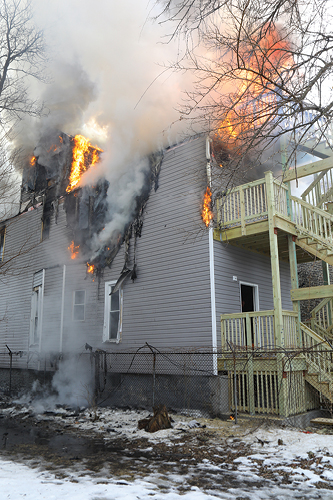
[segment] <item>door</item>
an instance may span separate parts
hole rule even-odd
[[[250,312],[259,311],[258,289],[258,285],[248,283],[240,282],[241,311],[245,313]],[[245,337],[248,345],[252,345],[252,348],[257,347],[260,341],[259,325],[256,318],[251,317],[251,332],[247,332],[246,322],[244,322]]]

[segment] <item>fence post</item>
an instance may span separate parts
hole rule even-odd
[[[152,405],[154,408],[155,404],[155,393],[156,375],[156,352],[153,352],[153,384],[152,401]]]
[[[253,361],[252,340],[252,336],[254,333],[252,330],[253,320],[251,323],[251,319],[249,313],[246,313],[247,346],[247,369],[248,389],[249,411],[250,414],[253,415],[255,414],[254,391],[254,378]]]
[[[11,397],[11,393],[12,379],[12,356],[13,354],[10,348],[9,348],[7,344],[6,347],[8,349],[10,358],[10,363],[9,380],[9,397]]]
[[[234,371],[234,396],[235,414],[235,425],[237,425],[238,416],[237,415],[237,385],[236,366],[236,354],[234,349],[233,350]]]

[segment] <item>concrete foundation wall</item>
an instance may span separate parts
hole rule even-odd
[[[182,411],[193,415],[200,414],[214,417],[229,414],[228,379],[226,375],[216,376],[200,376],[156,375],[154,380],[153,375],[112,373],[107,375],[98,399],[98,403],[103,406],[132,407],[150,409],[155,405],[164,403],[169,410]]]

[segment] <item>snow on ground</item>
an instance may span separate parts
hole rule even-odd
[[[2,500],[38,500],[42,499],[53,500],[134,500],[140,499],[145,500],[157,500],[161,498],[165,500],[183,499],[184,500],[209,500],[217,497],[203,493],[194,488],[190,492],[181,495],[175,491],[171,491],[167,493],[160,493],[158,487],[154,484],[150,482],[139,480],[132,482],[113,482],[107,479],[90,477],[78,478],[74,476],[68,480],[59,480],[51,473],[43,471],[37,471],[26,466],[22,465],[6,460],[0,460],[0,488]]]
[[[10,460],[6,457],[0,458],[0,500],[26,500],[119,500],[174,500],[212,500],[218,498],[224,500],[284,500],[288,499],[333,500],[333,436],[329,428],[325,430],[312,428],[310,432],[295,428],[287,427],[241,419],[239,425],[217,419],[200,418],[196,420],[179,414],[172,415],[174,419],[173,428],[150,434],[137,428],[138,420],[147,416],[147,412],[142,410],[119,410],[107,408],[87,409],[79,412],[62,408],[38,414],[34,408],[26,405],[1,409],[3,416],[29,419],[33,413],[37,421],[55,421],[60,426],[75,428],[79,433],[95,435],[107,442],[120,438],[126,438],[132,447],[143,438],[148,439],[146,451],[161,443],[171,448],[170,461],[158,467],[150,464],[132,477],[112,475],[112,465],[98,473],[87,470],[82,473],[76,469],[66,471],[62,478],[40,465],[38,469]],[[174,449],[177,455],[184,450],[184,457],[171,462]],[[203,453],[190,456],[189,452],[200,449]]]

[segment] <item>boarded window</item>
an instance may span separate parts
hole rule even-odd
[[[4,248],[5,238],[5,228],[3,227],[1,228],[0,229],[0,261],[3,261]]]

